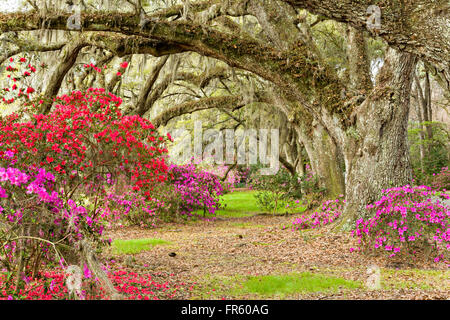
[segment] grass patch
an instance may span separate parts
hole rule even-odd
[[[233,222],[229,224],[229,225],[233,227],[244,228],[265,228],[268,226],[257,224],[255,224],[247,222]]]
[[[253,216],[253,215],[262,213],[261,207],[258,207],[255,196],[254,196],[257,191],[251,190],[249,191],[241,191],[231,192],[226,194],[221,197],[221,204],[225,206],[224,209],[216,210],[215,216],[220,217],[236,218],[243,217]],[[276,214],[285,214],[287,210],[284,208],[279,208]],[[302,208],[298,208],[296,213],[302,212],[306,210],[306,206]],[[197,210],[195,213],[200,216],[203,216],[203,210]],[[207,214],[206,216],[208,217],[211,215]]]
[[[260,210],[256,204],[256,200],[254,196],[255,191],[240,191],[236,192],[233,192],[223,195],[221,200],[221,204],[225,205],[224,209],[219,210],[216,212],[217,216],[236,217],[244,217],[253,215],[256,213],[260,212]]]
[[[335,292],[341,289],[353,289],[362,288],[363,286],[360,282],[308,272],[298,273],[279,275],[253,276],[248,277],[241,275],[230,276],[204,275],[201,280],[199,278],[200,285],[196,288],[193,299],[213,299],[225,297],[232,299],[281,299],[297,294],[302,294],[318,292]]]
[[[330,291],[336,291],[341,288],[355,289],[362,287],[359,282],[342,279],[343,278],[330,277],[323,275],[306,272],[300,274],[280,275],[255,276],[249,278],[244,282],[242,287],[240,290],[251,293],[255,293],[262,296],[273,296],[275,295],[283,297],[283,296],[295,293],[304,293]]]
[[[154,239],[146,238],[148,239],[143,239],[121,240],[114,240],[112,243],[113,252],[116,254],[134,254],[149,250],[156,245],[160,245],[171,244],[170,242],[160,239]]]
[[[256,204],[256,200],[253,195],[256,191],[239,191],[235,192],[231,192],[226,194],[221,197],[221,204],[225,206],[224,209],[218,210],[216,211],[215,216],[222,217],[248,217],[260,212],[260,210]],[[196,214],[203,217],[203,210],[197,210]],[[211,216],[208,213],[207,216]]]

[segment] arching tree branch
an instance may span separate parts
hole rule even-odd
[[[166,125],[170,120],[174,118],[182,115],[191,113],[202,110],[213,109],[213,108],[220,109],[226,109],[234,111],[245,106],[248,102],[241,96],[224,96],[220,97],[212,97],[204,98],[197,100],[190,101],[165,110],[151,121],[157,127]]]

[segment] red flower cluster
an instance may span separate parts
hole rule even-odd
[[[60,104],[56,105],[51,113],[47,115],[40,114],[34,115],[34,121],[20,122],[17,113],[0,120],[0,157],[4,158],[5,153],[13,153],[14,157],[7,157],[8,162],[12,160],[17,168],[42,167],[70,181],[75,178],[92,179],[103,173],[127,175],[131,180],[134,190],[144,189],[145,195],[149,197],[154,184],[166,180],[167,167],[164,155],[168,152],[163,143],[168,140],[158,134],[151,122],[138,116],[123,116],[118,108],[123,100],[111,94],[106,94],[104,89],[91,89],[84,93],[80,92],[74,92],[69,96],[65,95],[56,99]]]
[[[141,274],[134,272],[123,270],[110,272],[108,275],[116,290],[123,295],[123,299],[130,300],[149,300],[172,299],[177,298],[177,293],[187,287],[186,283],[177,283],[170,279],[170,281],[159,282],[150,274]],[[8,282],[6,274],[0,274],[0,300],[14,299],[35,300],[66,300],[70,298],[68,289],[65,284],[67,277],[63,270],[48,271],[40,273],[38,278],[33,279],[27,276],[25,287],[14,296],[15,285],[12,277]],[[89,289],[89,281],[85,279],[86,284],[82,287],[84,299],[89,300],[104,300],[109,298],[101,287],[93,291]]]
[[[10,58],[11,65],[6,66],[6,71],[11,72],[7,76],[12,82],[11,88],[3,88],[2,90],[3,92],[0,91],[0,97],[4,104],[11,104],[15,101],[15,97],[23,97],[29,100],[30,98],[30,94],[34,92],[34,88],[26,86],[20,88],[17,84],[22,78],[30,77],[32,73],[36,72],[36,69],[30,64],[28,64],[27,69],[30,71],[25,71],[21,74],[18,72],[20,71],[18,67],[23,64],[26,63],[26,59],[22,57],[18,59],[18,65],[13,65],[14,59]],[[13,96],[6,96],[7,92],[8,93],[16,92],[17,89],[17,95]]]

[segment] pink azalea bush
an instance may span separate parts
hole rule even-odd
[[[51,262],[55,260],[64,261],[56,245],[73,245],[87,233],[96,238],[102,235],[104,227],[98,217],[94,217],[85,207],[78,205],[71,199],[65,200],[58,191],[54,191],[55,175],[41,168],[30,168],[27,173],[16,168],[0,168],[0,194],[1,200],[0,213],[0,221],[4,227],[0,231],[0,239],[3,245],[0,251],[3,257],[1,261],[2,267],[10,271],[14,271],[19,263],[22,256],[17,254],[18,250],[25,255],[33,268],[32,272],[36,275],[41,263]]]
[[[450,198],[449,194],[437,191],[428,186],[406,186],[392,188],[383,191],[383,195],[380,200],[368,205],[367,209],[374,212],[373,217],[367,220],[361,219],[357,220],[355,230],[352,231],[352,235],[357,238],[361,250],[366,251],[378,250],[392,257],[402,254],[406,256],[415,256],[419,251],[425,249],[430,250],[435,253],[434,262],[442,261],[449,263],[448,255],[450,250],[450,206],[446,203]]]
[[[224,165],[204,166],[203,164],[202,168],[206,171],[222,179],[225,177],[222,183],[223,188],[225,192],[229,192],[235,188],[241,181],[245,179],[248,174],[250,170],[249,168],[242,170],[238,170],[238,168],[234,168],[230,169],[229,165]]]
[[[313,229],[318,228],[333,222],[342,214],[345,203],[346,202],[343,195],[339,195],[339,199],[329,200],[323,201],[321,206],[309,216],[305,216],[303,215],[293,221],[293,230],[309,229]]]
[[[156,227],[159,219],[159,206],[160,200],[154,198],[148,199],[132,189],[132,186],[126,186],[123,188],[127,191],[121,192],[113,191],[107,192],[101,200],[101,204],[99,207],[99,214],[101,218],[108,222],[108,226],[125,223],[131,225],[139,226],[145,228]],[[89,207],[92,209],[93,203],[89,201]]]
[[[193,215],[194,211],[202,209],[204,213],[214,214],[216,210],[220,208],[220,196],[224,193],[222,183],[217,176],[209,172],[197,168],[194,164],[178,165],[171,164],[169,168],[170,183],[173,184],[178,193],[181,195],[180,214],[189,217]]]
[[[448,166],[447,167],[443,167],[439,173],[433,173],[430,184],[431,187],[436,190],[446,191],[450,191],[450,172]]]

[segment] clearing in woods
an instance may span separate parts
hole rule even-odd
[[[143,229],[135,227],[126,227],[110,230],[108,235],[115,241],[111,250],[104,253],[106,259],[140,272],[153,273],[159,277],[169,277],[192,285],[188,289],[177,293],[177,298],[184,299],[449,299],[450,272],[445,265],[429,264],[421,262],[407,264],[399,263],[378,257],[369,257],[349,250],[356,245],[356,241],[347,233],[337,233],[325,227],[318,230],[293,231],[291,227],[293,219],[302,214],[270,216],[247,212],[253,207],[251,191],[229,193],[227,209],[219,212],[216,221],[192,221],[185,223],[169,223],[155,229]],[[380,290],[368,290],[368,267],[373,265],[380,267]],[[129,244],[134,250],[119,254],[117,248],[118,240],[134,240]],[[248,203],[235,202],[237,198]]]

